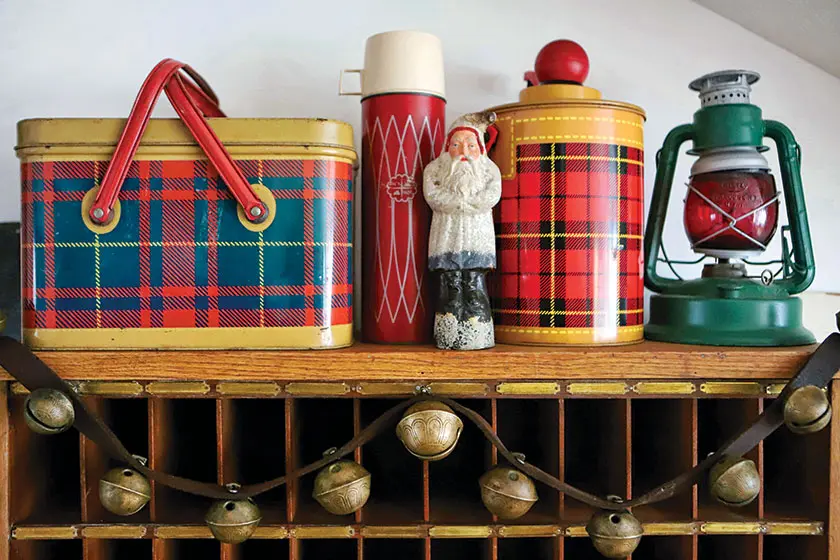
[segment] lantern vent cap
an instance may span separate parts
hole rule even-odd
[[[723,70],[704,75],[692,81],[689,85],[689,89],[699,92],[702,107],[717,105],[740,103],[750,103],[750,97],[751,85],[755,83],[761,78],[757,72],[746,70]]]

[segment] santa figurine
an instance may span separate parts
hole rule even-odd
[[[439,290],[434,325],[434,336],[437,347],[442,349],[471,350],[494,347],[494,333],[490,302],[486,282],[486,273],[496,267],[495,231],[492,210],[501,198],[501,176],[499,168],[487,155],[486,133],[491,145],[497,131],[491,126],[496,117],[491,111],[464,115],[455,121],[449,130],[441,155],[425,168],[423,182],[424,197],[433,212],[430,232],[428,261],[430,270],[439,276]]]

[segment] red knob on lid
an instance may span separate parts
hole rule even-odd
[[[544,46],[537,55],[535,62],[535,71],[540,83],[560,82],[582,84],[588,75],[589,69],[589,59],[584,49],[576,42],[569,40],[556,40]]]

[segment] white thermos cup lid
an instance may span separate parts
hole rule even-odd
[[[445,98],[443,53],[440,39],[436,36],[425,32],[406,30],[380,33],[369,37],[366,43],[363,69],[342,70],[339,95],[360,95],[364,97],[389,93],[421,93]],[[346,73],[360,73],[361,91],[344,91],[343,86],[343,78]]]

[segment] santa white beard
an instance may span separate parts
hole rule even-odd
[[[458,193],[464,196],[473,196],[483,188],[486,181],[486,174],[485,170],[488,163],[492,163],[487,156],[482,155],[474,159],[464,159],[460,156],[453,158],[447,152],[440,157],[445,158],[440,168],[442,175],[440,179],[442,188]]]

